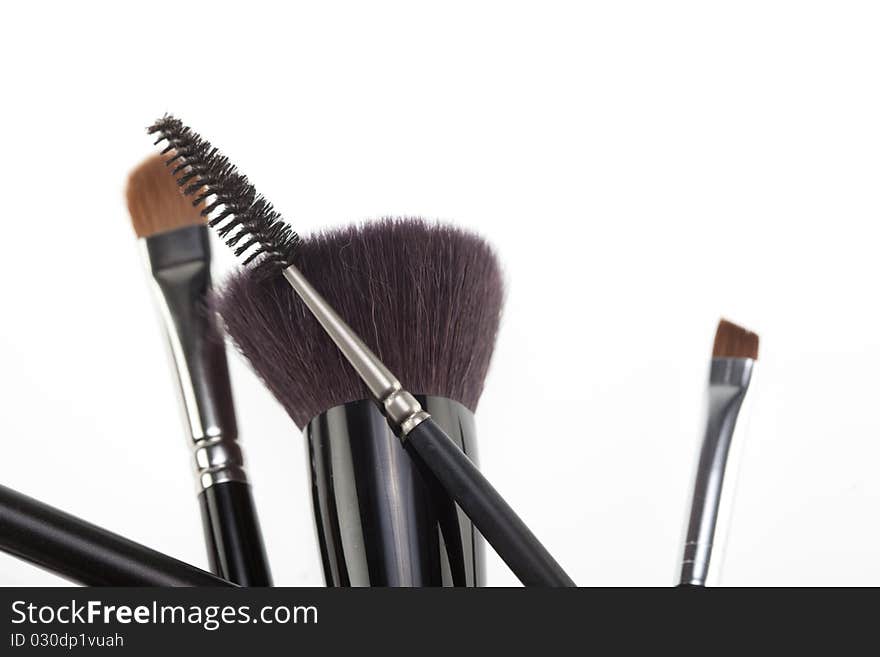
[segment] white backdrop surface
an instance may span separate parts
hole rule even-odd
[[[0,324],[0,482],[180,558],[206,567],[197,503],[163,339],[122,196],[127,171],[152,150],[143,127],[170,110],[222,147],[301,232],[387,215],[417,215],[454,221],[483,233],[500,251],[510,290],[496,357],[478,414],[482,468],[580,585],[669,585],[672,579],[701,419],[701,404],[715,324],[722,315],[761,333],[761,354],[724,574],[727,585],[880,585],[880,414],[880,323],[878,233],[880,202],[880,8],[874,3],[760,2],[720,3],[185,3],[20,3],[0,9],[0,123],[3,129],[0,169],[5,247],[0,263],[4,307]],[[280,585],[322,585],[308,494],[305,448],[299,432],[238,357],[231,358],[239,421],[275,577]],[[63,580],[0,554],[0,585],[54,585]],[[515,585],[513,574],[490,552],[489,584]],[[216,244],[217,276],[235,266],[231,255]]]

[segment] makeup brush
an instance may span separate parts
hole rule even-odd
[[[421,472],[390,431],[364,385],[305,306],[294,297],[282,276],[263,277],[247,267],[222,286],[216,305],[230,336],[297,425],[304,428],[310,456],[315,516],[327,584],[338,586],[381,586],[480,585],[482,581],[482,545],[469,522],[429,472]],[[413,219],[387,220],[320,233],[302,240],[293,257],[296,265],[333,307],[353,321],[351,326],[415,393],[420,403],[471,460],[475,460],[474,415],[494,348],[504,296],[500,266],[490,246],[480,238],[456,227]]]
[[[211,257],[208,231],[200,212],[204,207],[193,205],[180,191],[160,156],[154,155],[133,170],[129,178],[126,193],[133,229],[141,241],[156,296],[161,308],[161,319],[168,339],[186,423],[187,438],[194,458],[195,474],[207,548],[212,570],[226,579],[245,586],[270,586],[271,578],[241,448],[237,439],[237,427],[223,338],[215,315],[208,310],[208,296],[211,290]]]
[[[300,239],[274,209],[216,148],[173,117],[165,116],[148,129],[150,133],[160,133],[156,143],[168,142],[163,152],[170,155],[168,163],[186,194],[194,196],[194,204],[214,198],[202,212],[207,215],[217,210],[210,223],[247,264],[256,260],[256,271],[267,276],[282,274],[358,374],[394,432],[399,436],[407,450],[429,469],[452,499],[456,501],[481,533],[525,585],[572,586],[573,582],[522,521],[461,450],[422,407],[416,399],[350,328],[293,264],[293,256]]]
[[[754,367],[758,357],[759,336],[722,318],[716,332],[709,375],[707,420],[696,472],[680,571],[679,585],[700,587],[716,582],[720,561],[717,557],[713,563],[713,548],[724,545],[733,492],[733,479],[737,469],[733,457],[742,451],[732,448],[737,419],[750,384]]]
[[[52,507],[4,486],[0,486],[0,549],[17,557],[78,583],[91,586],[234,586],[231,583],[193,566],[151,549]]]

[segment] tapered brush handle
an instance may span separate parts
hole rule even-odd
[[[267,558],[261,536],[250,485],[243,482],[232,481],[211,485],[199,494],[206,541],[212,571],[230,581],[243,586],[271,586],[272,582]]]
[[[458,504],[474,525],[525,586],[573,587],[574,583],[519,517],[470,460],[432,419],[428,417],[407,433],[404,445],[431,471],[448,493]]]
[[[93,586],[233,586],[229,582],[200,569],[139,544],[5,487],[0,486],[0,549],[81,584]]]
[[[679,583],[697,586],[715,586],[720,582],[720,568],[723,564],[719,551],[723,550],[728,532],[734,496],[735,475],[742,452],[735,444],[734,433],[738,417],[750,383],[755,360],[747,358],[712,358],[706,426],[694,480],[684,545],[681,553]]]

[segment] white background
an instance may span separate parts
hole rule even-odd
[[[714,328],[721,314],[760,333],[761,355],[723,581],[729,585],[880,584],[880,416],[880,313],[877,221],[880,208],[880,14],[873,3],[436,3],[154,3],[14,3],[0,9],[0,179],[5,246],[0,264],[3,310],[0,325],[0,482],[197,565],[207,564],[182,428],[158,320],[123,200],[126,173],[152,150],[143,128],[169,110],[223,148],[301,232],[389,214],[449,219],[481,232],[498,247],[506,269],[509,295],[495,361],[478,414],[483,469],[580,585],[671,585],[701,419],[701,406]],[[306,479],[305,449],[299,432],[237,357],[232,359],[239,420],[276,580],[280,585],[322,585]],[[0,584],[56,584],[62,580],[2,555]],[[515,585],[512,574],[490,553],[489,584]],[[234,265],[232,255],[216,246],[218,277]]]

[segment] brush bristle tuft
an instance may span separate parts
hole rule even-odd
[[[157,154],[148,158],[130,173],[126,189],[126,199],[133,227],[137,236],[142,238],[188,226],[205,223],[205,218],[200,214],[205,205],[193,206],[192,202],[183,194],[165,165],[162,157]]]
[[[255,262],[258,269],[276,272],[291,264],[293,255],[300,241],[298,236],[266,199],[257,193],[253,186],[220,151],[174,116],[167,115],[148,128],[148,134],[159,134],[155,144],[167,143],[161,154],[166,156],[166,164],[185,195],[193,197],[193,205],[212,201],[201,211],[204,216],[212,215],[209,223],[235,252],[236,256],[243,257],[245,265]]]
[[[713,351],[713,358],[743,358],[758,359],[759,337],[756,333],[751,332],[744,328],[722,318],[719,323],[716,333]]]
[[[294,256],[294,263],[344,319],[412,393],[448,397],[474,410],[479,399],[494,347],[503,301],[503,283],[499,264],[490,246],[481,238],[451,226],[410,219],[386,220],[317,234],[303,241]],[[312,418],[338,404],[369,398],[368,392],[345,359],[282,276],[262,277],[248,270],[233,275],[214,302],[235,344],[300,428]]]

